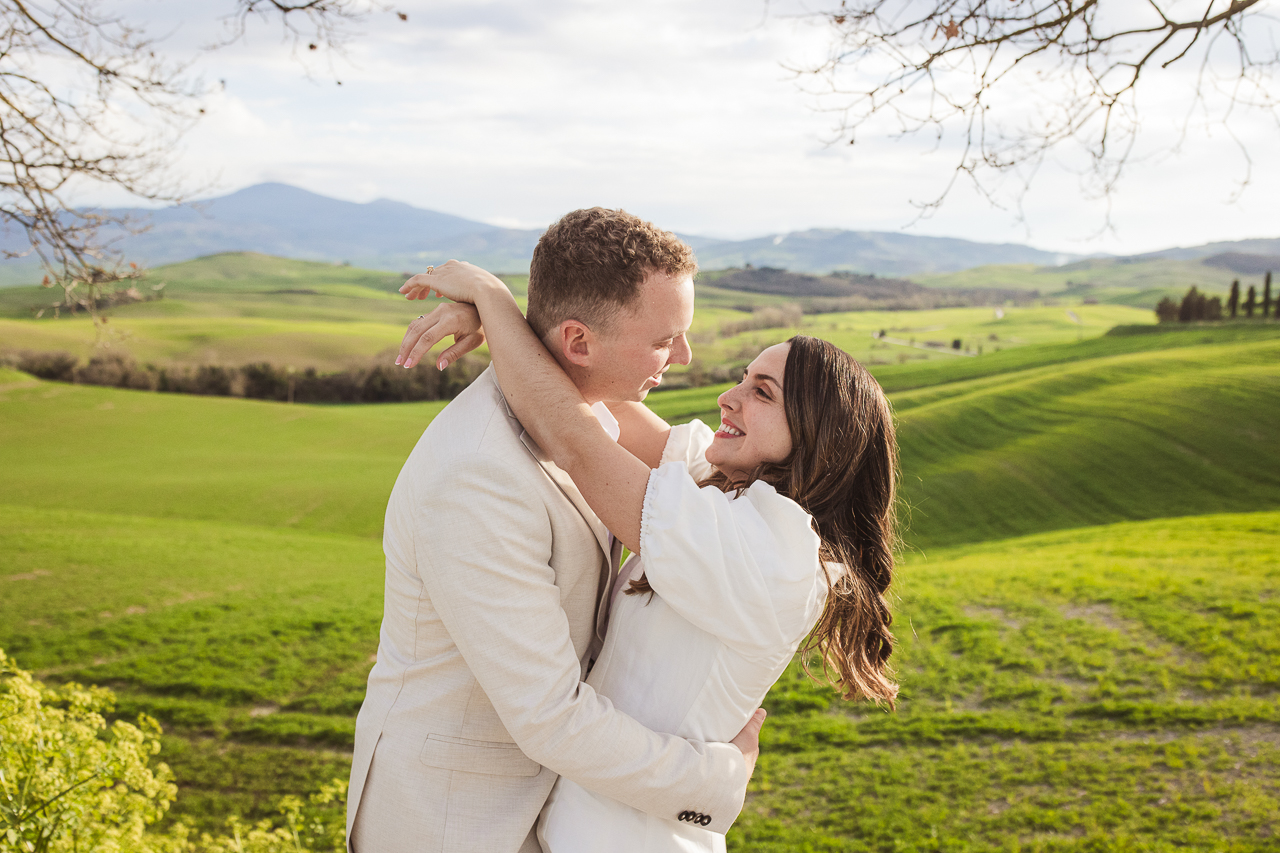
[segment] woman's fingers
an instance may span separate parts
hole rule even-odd
[[[444,303],[435,307],[431,312],[412,321],[401,344],[395,364],[408,368],[413,367],[439,342],[451,336],[455,339],[454,345],[444,352],[437,361],[437,366],[442,369],[485,342],[478,314],[473,306],[455,303]]]
[[[409,277],[398,290],[410,300],[419,299],[425,299],[430,297],[432,290],[430,286],[429,276],[425,274],[420,274]]]
[[[416,365],[438,343],[451,333],[441,322],[435,322],[434,324],[423,330],[418,340],[411,348],[404,362],[404,368],[410,368]]]
[[[426,317],[423,315],[410,322],[403,339],[396,357],[395,364],[400,365],[402,364],[423,330],[426,326]]]
[[[459,302],[474,302],[476,297],[476,287],[487,280],[498,281],[491,274],[471,264],[452,259],[443,264],[432,268],[429,273],[421,273],[410,277],[398,290],[409,299],[426,299],[433,294]]]
[[[395,364],[410,367],[437,342],[443,337],[443,333],[439,332],[439,318],[434,310],[431,314],[422,316],[411,322],[402,342]]]
[[[476,332],[457,338],[454,344],[441,353],[437,361],[436,365],[439,370],[443,370],[462,356],[483,344],[485,340],[483,333]]]

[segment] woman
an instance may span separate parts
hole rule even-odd
[[[699,421],[672,428],[639,403],[610,405],[622,432],[615,444],[578,391],[527,325],[505,284],[477,267],[452,261],[434,270],[429,287],[409,283],[402,290],[412,299],[438,294],[476,307],[506,400],[524,427],[558,466],[569,474],[601,521],[633,552],[615,586],[606,641],[587,681],[598,693],[651,729],[703,741],[728,741],[742,728],[800,647],[819,651],[842,696],[893,704],[898,689],[885,672],[893,641],[885,596],[893,566],[896,447],[891,412],[880,388],[855,360],[828,343],[802,335],[767,349],[748,367],[741,383],[720,396],[721,424],[715,433]],[[539,820],[538,836],[547,852],[724,850],[724,836],[703,829],[704,816],[686,812],[675,822],[642,813],[560,778]],[[410,366],[442,336],[459,332],[440,323],[407,335],[398,362]],[[671,678],[671,661],[679,658],[681,678]],[[450,308],[454,321],[468,309]],[[457,358],[457,345],[441,359]]]

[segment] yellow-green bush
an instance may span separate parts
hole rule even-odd
[[[160,724],[143,714],[134,725],[120,720],[109,724],[105,717],[116,701],[109,689],[68,684],[58,687],[42,684],[0,650],[0,851],[20,853],[74,853],[302,853],[343,849],[345,782],[337,779],[310,797],[310,808],[298,796],[283,797],[279,805],[280,826],[264,820],[249,827],[233,815],[227,821],[229,835],[193,837],[180,823],[164,834],[147,830],[165,815],[177,792],[168,766],[151,760],[160,751]]]
[[[159,749],[160,725],[143,714],[135,725],[120,721],[108,725],[103,715],[115,700],[106,689],[70,684],[56,688],[41,684],[0,651],[0,826],[4,848],[27,853],[88,850],[101,851],[151,850],[143,830],[164,815],[177,791],[167,765],[150,763]]]

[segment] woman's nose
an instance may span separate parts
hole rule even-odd
[[[733,392],[736,388],[736,385],[735,388],[728,389],[719,396],[717,401],[719,406],[723,409],[732,409]]]

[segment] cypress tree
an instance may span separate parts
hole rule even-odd
[[[1205,305],[1204,320],[1218,321],[1223,319],[1221,297],[1215,296],[1207,300]]]
[[[1257,296],[1255,286],[1251,285],[1248,289],[1244,307],[1247,318],[1252,318],[1257,304]]]
[[[1199,294],[1196,287],[1192,286],[1181,301],[1178,318],[1180,322],[1189,322],[1200,318],[1196,317],[1197,309],[1197,305]]]
[[[1162,298],[1155,308],[1155,312],[1160,323],[1174,322],[1178,321],[1180,309],[1179,303],[1167,296]]]
[[[1263,317],[1266,318],[1270,315],[1272,306],[1271,285],[1271,281],[1272,275],[1270,270],[1265,275],[1264,282],[1263,301],[1262,305],[1263,309]],[[1280,317],[1280,306],[1277,306],[1276,314]]]
[[[1231,319],[1237,318],[1240,297],[1239,286],[1239,280],[1233,280],[1227,303],[1228,312]]]

